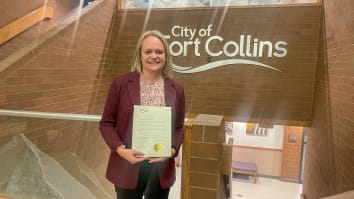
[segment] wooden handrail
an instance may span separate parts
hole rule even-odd
[[[233,146],[232,144],[227,144],[223,143],[222,146],[222,154],[221,165],[220,170],[221,174],[226,175],[230,175],[231,173],[232,156]]]
[[[188,199],[189,197],[189,184],[190,178],[189,180],[190,162],[190,153],[191,137],[192,119],[190,119],[185,122],[185,123],[183,147],[182,148],[182,173],[181,178],[182,176],[181,185],[181,198],[184,199]]]
[[[4,43],[22,32],[34,25],[45,19],[49,18],[53,18],[53,8],[48,6],[43,6],[20,18],[0,29],[0,45]]]

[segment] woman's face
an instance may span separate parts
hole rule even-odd
[[[162,71],[165,64],[166,58],[166,52],[165,52],[163,43],[156,37],[154,36],[147,36],[143,41],[142,43],[141,56],[142,67],[143,73],[149,72],[162,74]]]

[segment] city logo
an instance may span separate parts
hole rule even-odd
[[[216,35],[212,35],[212,24],[210,24],[205,28],[190,28],[176,25],[171,28],[171,35],[165,35],[165,38],[169,40],[169,49],[172,55],[177,57],[186,56],[190,53],[194,54],[194,56],[201,56],[201,49],[207,53],[208,60],[211,59],[207,64],[199,66],[180,66],[173,64],[173,70],[180,73],[195,73],[209,70],[227,65],[247,64],[267,68],[275,71],[282,72],[274,66],[272,66],[259,62],[247,59],[250,58],[257,58],[266,57],[270,58],[274,57],[281,58],[287,56],[287,51],[286,47],[288,43],[285,41],[278,41],[274,43],[266,40],[261,40],[250,35],[241,35],[237,37],[237,41],[232,40],[227,42],[222,36]],[[224,55],[229,59],[225,59],[212,62],[211,63],[212,57],[216,57]],[[170,41],[174,38],[182,38],[182,41]],[[201,38],[206,37],[205,42],[202,43]]]

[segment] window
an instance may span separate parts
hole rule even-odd
[[[287,4],[294,4],[313,3],[317,3],[321,0],[120,0],[120,9],[135,9],[158,8],[176,8],[199,7],[207,7],[228,6],[241,6],[260,5],[264,5]]]

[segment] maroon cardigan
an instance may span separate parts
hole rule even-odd
[[[123,144],[128,148],[131,148],[132,142],[132,127],[133,105],[140,105],[140,81],[139,74],[131,72],[114,78],[109,91],[99,128],[104,139],[111,151],[106,174],[107,179],[121,188],[130,189],[136,188],[138,179],[139,163],[135,164],[131,164],[116,153],[116,148]],[[164,79],[165,99],[166,106],[172,107],[172,146],[176,148],[178,152],[183,140],[183,128],[185,113],[185,104],[184,87],[168,77]],[[172,186],[175,180],[175,167],[174,158],[169,158],[169,159],[159,164],[159,173],[160,183],[162,188],[168,188]]]

